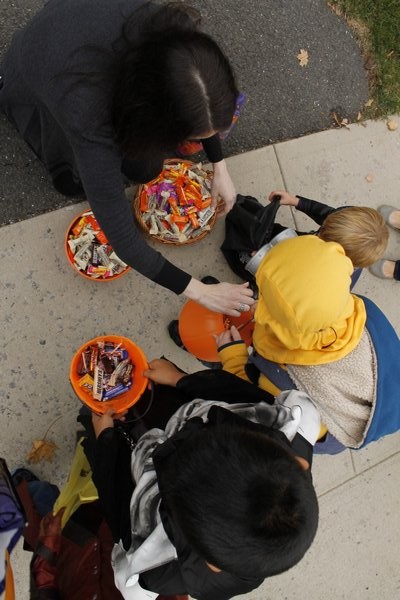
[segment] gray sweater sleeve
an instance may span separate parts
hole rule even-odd
[[[125,196],[121,172],[121,159],[117,149],[110,140],[93,143],[83,137],[73,136],[70,139],[74,152],[82,183],[91,207],[98,221],[108,240],[118,256],[133,268],[148,278],[178,294],[182,293],[189,283],[191,276],[165,259],[161,254],[148,245],[134,219],[132,208]]]

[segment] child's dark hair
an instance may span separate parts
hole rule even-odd
[[[133,14],[124,31],[125,50],[119,53],[112,102],[112,117],[116,141],[123,152],[130,158],[146,158],[170,153],[184,140],[228,128],[233,116],[238,93],[230,64],[218,45],[207,35],[196,30],[198,13],[182,3],[175,2],[160,6],[144,6],[145,14],[140,16],[140,9]]]
[[[294,566],[303,556],[311,544],[316,533],[318,521],[318,503],[309,473],[303,470],[289,450],[272,439],[266,434],[245,429],[219,426],[199,430],[178,446],[159,475],[160,488],[169,513],[191,546],[209,563],[222,570],[244,577],[266,577],[280,573]]]

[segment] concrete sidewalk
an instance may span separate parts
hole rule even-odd
[[[87,340],[104,333],[115,333],[128,336],[141,346],[149,359],[163,354],[188,370],[200,369],[202,365],[174,345],[165,332],[167,323],[178,314],[182,301],[133,272],[115,282],[101,284],[87,281],[75,274],[66,261],[63,248],[64,235],[69,222],[83,207],[73,206],[2,228],[0,251],[3,267],[0,280],[2,292],[3,337],[0,358],[2,381],[0,392],[0,410],[3,417],[0,454],[6,458],[11,469],[24,464],[33,439],[40,439],[53,421],[49,435],[59,446],[54,462],[34,466],[33,470],[40,476],[60,485],[64,483],[75,443],[76,415],[80,405],[69,384],[68,375],[70,361],[76,349]],[[315,542],[304,560],[286,574],[267,580],[260,589],[246,596],[247,600],[316,599],[394,600],[400,595],[400,574],[398,553],[400,533],[400,434],[394,434],[360,451],[347,451],[337,457],[316,457],[313,471],[320,502],[320,528]],[[400,129],[391,133],[383,121],[353,126],[349,129],[331,130],[229,158],[229,168],[239,192],[265,198],[271,190],[284,187],[291,191],[335,206],[354,204],[376,207],[384,203],[400,206],[399,185]],[[166,256],[199,278],[210,273],[222,280],[235,281],[218,249],[223,237],[223,223],[219,223],[212,234],[197,245],[162,249]],[[400,283],[379,280],[364,271],[355,291],[368,296],[382,309],[400,334],[400,317],[398,309]],[[28,554],[23,552],[20,545],[13,554],[18,600],[28,599]],[[284,206],[279,213],[279,221],[305,231],[314,227],[307,218]],[[392,230],[388,257],[400,258],[400,234]]]

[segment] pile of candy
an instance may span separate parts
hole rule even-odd
[[[73,257],[75,267],[91,277],[104,279],[112,277],[124,271],[128,267],[113,251],[95,218],[92,211],[88,211],[81,216],[74,224],[71,229],[68,236],[68,245]]]
[[[116,345],[112,342],[104,341],[99,341],[94,345],[88,346],[81,354],[78,366],[78,375],[81,376],[77,384],[87,392],[92,394],[94,399],[100,401],[107,401],[129,390],[132,384],[132,376],[134,368],[127,351],[121,344]]]
[[[211,181],[209,173],[203,169],[201,164],[179,162],[175,164],[165,164],[162,172],[158,177],[142,187],[139,198],[141,219],[151,235],[161,240],[183,243],[196,238],[211,229],[210,222],[215,213],[215,209],[211,207]]]

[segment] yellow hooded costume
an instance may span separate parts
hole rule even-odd
[[[253,338],[253,346],[258,353],[268,360],[282,364],[307,365],[315,365],[328,363],[341,359],[352,351],[360,341],[366,321],[366,313],[363,301],[350,293],[351,275],[354,269],[350,259],[346,257],[343,248],[335,242],[326,242],[313,235],[306,235],[284,241],[273,248],[265,257],[257,271],[256,279],[259,290],[259,299],[255,315],[255,326]]]

